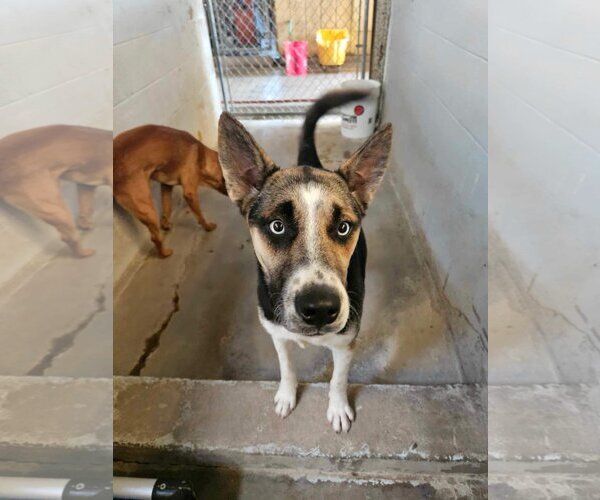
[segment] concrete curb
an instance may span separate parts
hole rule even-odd
[[[87,464],[110,465],[112,457],[112,414],[111,407],[112,379],[78,379],[59,377],[8,377],[0,377],[0,465],[10,462],[50,463],[75,464],[85,468]]]
[[[563,464],[590,464],[600,468],[600,387],[596,385],[582,384],[536,384],[532,385],[515,385],[489,386],[489,447],[490,469],[494,466],[501,470],[510,463],[545,464],[549,466]]]
[[[358,465],[379,473],[386,469],[393,473],[401,470],[437,472],[458,467],[465,472],[482,472],[487,458],[486,390],[472,385],[413,386],[401,385],[353,385],[350,389],[351,399],[359,415],[349,434],[335,434],[326,420],[327,384],[309,384],[301,386],[298,406],[288,419],[282,420],[273,412],[273,399],[278,384],[274,382],[216,381],[115,377],[114,454],[116,460],[152,463],[262,466],[298,466],[298,457],[318,467],[337,469],[342,462],[351,468]]]

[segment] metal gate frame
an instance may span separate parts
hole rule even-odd
[[[203,0],[210,34],[210,42],[222,99],[223,109],[237,116],[256,117],[297,116],[302,115],[305,111],[293,111],[289,112],[272,110],[263,112],[235,112],[234,100],[228,78],[225,73],[223,59],[224,49],[220,44],[220,33],[215,11],[215,4],[220,0]],[[361,62],[357,65],[356,78],[363,79],[368,78],[368,58],[367,49],[368,45],[369,13],[371,3],[376,4],[376,0],[360,0],[358,27],[358,43],[354,46],[358,49],[357,58]],[[310,104],[315,99],[302,99],[298,101]],[[372,21],[375,25],[375,11]]]

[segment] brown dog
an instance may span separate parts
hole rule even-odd
[[[94,191],[97,185],[112,185],[111,150],[112,132],[88,127],[61,125],[52,125],[15,133],[0,140],[0,197],[10,204],[41,219],[57,229],[62,239],[77,257],[86,257],[94,254],[94,250],[82,248],[79,241],[79,235],[72,216],[66,205],[59,188],[59,180],[67,180],[77,184],[79,211],[77,226],[84,230],[91,229],[92,225]]]
[[[218,160],[217,152],[208,148],[187,132],[167,127],[155,125],[145,125],[122,133],[113,140],[114,196],[119,204],[129,211],[147,227],[161,257],[167,257],[172,254],[172,250],[165,247],[160,233],[158,215],[151,199],[150,178],[161,184],[162,215],[160,225],[164,230],[169,230],[172,205],[171,199],[173,186],[182,185],[184,198],[200,224],[207,231],[215,230],[216,225],[205,220],[199,204],[198,187],[204,185],[227,195],[222,172]]]

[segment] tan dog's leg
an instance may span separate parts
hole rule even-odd
[[[48,175],[48,179],[29,179],[32,186],[43,186],[43,189],[32,190],[28,188],[21,187],[13,190],[4,197],[6,201],[16,207],[40,219],[56,228],[64,242],[68,245],[75,256],[80,257],[87,257],[94,254],[95,250],[82,248],[79,241],[79,234],[75,226],[72,215],[67,208],[61,195],[58,183]]]
[[[91,185],[77,184],[77,189],[79,209],[79,214],[77,220],[77,227],[82,230],[89,230],[93,228],[92,218],[94,210],[94,195],[96,187]]]
[[[198,222],[205,230],[209,232],[214,230],[217,226],[215,223],[207,222],[202,213],[199,202],[199,198],[197,192],[197,188],[188,188],[183,184],[184,193],[184,197],[192,212],[196,215]]]
[[[172,196],[173,186],[165,184],[161,184],[161,196],[162,214],[160,224],[163,229],[167,231],[171,229],[171,220],[170,222],[172,211]]]
[[[152,198],[149,183],[144,179],[140,182],[136,182],[135,185],[121,186],[118,193],[115,190],[115,196],[120,205],[127,209],[133,215],[141,221],[148,229],[151,235],[151,239],[155,245],[161,257],[167,257],[172,254],[172,250],[165,247],[160,232],[158,215],[152,202]]]

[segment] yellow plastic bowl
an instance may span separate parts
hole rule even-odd
[[[338,66],[344,64],[348,45],[350,37],[348,29],[318,29],[316,37],[318,58],[321,65],[328,66]]]

